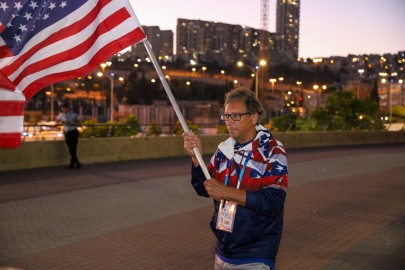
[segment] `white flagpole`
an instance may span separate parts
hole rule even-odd
[[[164,88],[171,103],[179,120],[184,131],[188,133],[190,132],[186,122],[173,95],[167,82],[164,75],[162,70],[156,58],[152,49],[151,45],[147,39],[144,39],[143,42],[148,53],[156,70],[159,77],[162,83]],[[206,166],[199,151],[197,147],[196,146],[193,150],[196,156],[201,167],[206,178],[206,179],[210,179],[211,178]]]

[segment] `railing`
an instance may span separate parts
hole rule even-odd
[[[182,135],[182,130],[179,124],[170,125],[168,124],[132,124],[128,123],[118,124],[107,124],[101,123],[99,124],[88,124],[78,127],[81,138],[95,138],[118,137],[138,137],[161,136],[165,136]],[[27,125],[24,125],[22,138],[26,141],[63,140],[64,139],[63,128],[59,125],[44,124],[36,125]],[[198,134],[205,135],[209,135],[227,132],[224,126],[220,126],[217,124],[209,123],[207,124],[189,125],[190,130]]]
[[[165,136],[182,135],[182,127],[178,124],[142,124],[125,123],[121,124],[88,124],[80,126],[81,138],[94,138],[117,137],[138,137]],[[327,122],[323,123],[308,122],[298,123],[292,120],[288,121],[285,120],[274,123],[270,122],[264,126],[274,132],[298,132],[321,131],[348,131],[371,130],[383,130],[396,131],[405,130],[405,123],[386,124],[381,128],[372,128],[359,125],[355,126],[351,123],[340,122],[336,123]],[[41,124],[39,125],[24,125],[23,140],[29,141],[48,140],[64,140],[62,127],[57,125]],[[189,124],[189,129],[198,134],[202,135],[225,134],[227,133],[225,125],[216,123],[199,123],[197,124]]]

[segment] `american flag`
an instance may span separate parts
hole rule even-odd
[[[146,38],[134,13],[127,0],[20,0],[16,1],[0,0],[0,147],[19,147],[23,126],[24,102],[28,100],[45,86],[60,81],[85,75],[93,71],[102,62],[114,54]]]

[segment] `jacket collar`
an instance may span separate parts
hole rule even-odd
[[[264,142],[269,140],[272,137],[270,132],[264,127],[261,125],[257,125],[255,126],[257,133],[253,141],[243,146],[238,150],[243,151],[250,151],[252,150],[252,146],[254,142],[258,141],[258,146],[262,146]],[[226,141],[222,142],[218,145],[218,149],[230,160],[232,159],[235,153],[234,148],[236,141],[236,140],[231,137],[226,140]],[[263,150],[262,152],[262,147],[258,147],[258,149],[262,156],[265,157]]]

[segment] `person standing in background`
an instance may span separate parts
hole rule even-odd
[[[62,112],[56,117],[56,124],[63,126],[63,130],[65,138],[65,141],[68,147],[71,158],[70,161],[70,165],[67,167],[70,169],[74,168],[76,164],[77,169],[81,169],[81,165],[78,159],[77,154],[77,148],[79,137],[79,132],[77,128],[81,124],[79,116],[74,112],[72,111],[67,103],[64,103],[61,107]]]

